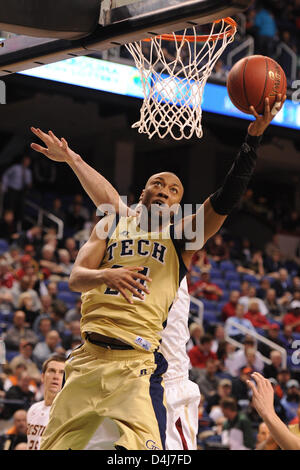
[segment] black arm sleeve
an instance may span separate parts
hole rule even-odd
[[[262,136],[257,137],[247,134],[245,141],[241,147],[239,152],[221,187],[216,192],[210,196],[210,201],[215,212],[221,215],[228,215],[238,203],[246,190],[255,169],[257,157],[256,150],[261,142]]]

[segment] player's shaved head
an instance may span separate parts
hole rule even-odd
[[[153,179],[158,178],[164,179],[167,177],[172,177],[174,180],[174,184],[177,184],[181,189],[183,194],[184,189],[182,184],[180,180],[176,174],[172,172],[159,172],[161,173],[157,173],[149,177],[149,179],[148,179],[145,187],[146,187],[150,184]]]

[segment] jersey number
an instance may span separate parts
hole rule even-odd
[[[114,290],[108,287],[105,291],[104,294],[111,295],[118,295],[121,293],[117,290]],[[147,267],[143,267],[143,270],[138,272],[143,275],[148,277],[150,269]],[[112,267],[113,269],[117,268],[121,268],[125,266],[117,265],[113,265]],[[138,281],[143,285],[145,285],[145,280],[139,279]],[[144,292],[140,289],[136,290],[141,293]],[[139,297],[134,294],[132,296],[139,299]]]

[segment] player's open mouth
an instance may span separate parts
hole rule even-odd
[[[154,205],[162,206],[166,206],[166,203],[163,201],[159,200],[155,200],[151,203]]]

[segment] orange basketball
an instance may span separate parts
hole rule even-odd
[[[242,59],[235,64],[229,73],[227,81],[227,88],[229,96],[233,104],[241,111],[250,115],[249,107],[253,105],[259,114],[264,114],[265,98],[269,98],[271,110],[275,102],[277,94],[285,95],[287,88],[287,81],[285,73],[279,64],[274,60],[268,57],[259,55],[253,55]]]

